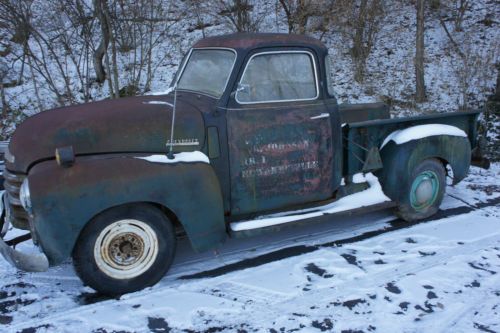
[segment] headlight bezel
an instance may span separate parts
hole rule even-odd
[[[15,157],[10,151],[9,147],[7,146],[4,152],[4,159],[9,163],[14,164],[15,162]]]
[[[19,199],[24,209],[30,213],[32,208],[31,197],[28,178],[26,178],[22,183],[19,193]]]

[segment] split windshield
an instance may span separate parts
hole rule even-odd
[[[236,53],[230,50],[214,49],[193,49],[188,59],[177,85],[178,89],[194,91],[204,93],[218,98],[223,94],[236,57]]]

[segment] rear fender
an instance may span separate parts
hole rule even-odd
[[[375,173],[379,178],[385,194],[395,201],[401,196],[407,187],[407,183],[412,170],[420,163],[424,160],[431,158],[436,158],[451,166],[453,173],[453,185],[462,180],[466,176],[470,166],[471,156],[471,146],[469,140],[463,137],[444,135],[438,135],[410,141],[399,145],[392,141],[386,144],[380,152],[383,165],[383,169]]]
[[[71,168],[62,168],[53,161],[48,161],[35,166],[28,175],[34,215],[34,227],[41,246],[52,265],[60,263],[70,255],[77,239],[84,226],[96,215],[110,208],[128,203],[145,202],[153,203],[166,207],[174,213],[185,230],[195,251],[201,251],[216,247],[225,239],[226,235],[221,191],[218,180],[211,166],[202,162],[169,164],[155,163],[132,157],[111,157],[94,157],[78,158]]]

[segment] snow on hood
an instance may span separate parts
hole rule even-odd
[[[163,101],[159,101],[153,100],[155,101],[151,101],[143,102],[143,104],[158,105],[166,105],[172,107],[174,106],[172,105],[174,104]]]
[[[179,163],[193,163],[200,162],[210,164],[209,159],[205,154],[199,151],[195,151],[191,152],[185,152],[174,154],[174,159],[169,159],[167,155],[152,155],[145,157],[135,157],[138,159],[142,159],[154,163],[172,164]]]
[[[467,134],[462,130],[456,127],[448,125],[440,124],[428,124],[424,125],[420,125],[407,128],[402,130],[398,130],[393,132],[385,138],[380,148],[381,149],[388,143],[392,140],[398,145],[414,140],[432,136],[444,135],[464,137],[467,137]]]

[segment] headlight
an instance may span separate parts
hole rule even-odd
[[[4,153],[4,157],[6,161],[13,164],[15,161],[15,157],[10,151],[8,147],[8,145]]]
[[[25,179],[22,184],[20,190],[20,200],[22,205],[26,211],[30,212],[31,210],[31,200],[30,195],[29,184],[28,179]]]

